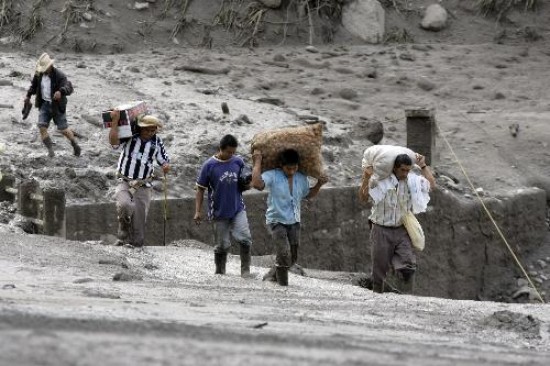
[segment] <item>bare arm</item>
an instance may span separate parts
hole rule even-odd
[[[196,192],[195,203],[195,211],[194,220],[197,225],[201,225],[200,224],[202,220],[202,209],[204,194],[205,189],[203,187],[197,186]]]
[[[368,202],[369,192],[369,182],[371,177],[373,173],[373,169],[372,167],[368,167],[363,171],[362,182],[359,192],[359,199],[364,202]]]
[[[315,197],[319,192],[321,187],[328,182],[329,178],[325,175],[321,175],[317,180],[317,183],[312,187],[311,187],[309,192],[305,199],[309,199]]]
[[[264,190],[265,186],[265,184],[261,176],[261,168],[262,158],[261,151],[257,150],[254,150],[252,155],[253,161],[253,168],[252,175],[251,186],[260,191]]]
[[[431,171],[430,167],[426,164],[425,159],[425,157],[419,154],[417,154],[417,163],[421,169],[421,172],[422,176],[428,180],[430,184],[430,189],[434,189],[436,185],[435,179]]]
[[[120,141],[118,133],[118,124],[120,117],[120,111],[118,110],[114,110],[110,112],[111,116],[111,126],[109,134],[109,141],[111,145],[119,145]]]

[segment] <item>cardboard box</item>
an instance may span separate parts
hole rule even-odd
[[[120,110],[120,118],[118,123],[119,139],[127,138],[132,136],[135,130],[136,121],[137,117],[141,114],[147,113],[147,107],[145,101],[133,101],[117,106],[116,109]],[[112,122],[110,114],[110,110],[102,111],[102,117],[104,128],[112,128]]]

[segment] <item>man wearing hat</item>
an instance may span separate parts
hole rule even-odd
[[[138,131],[129,139],[121,143],[118,133],[118,128],[112,127],[109,134],[109,142],[113,147],[122,149],[117,168],[117,174],[119,181],[116,191],[116,200],[118,227],[118,238],[117,245],[131,244],[135,247],[142,247],[144,243],[146,221],[152,194],[152,180],[155,162],[162,167],[163,173],[167,174],[170,168],[169,163],[169,158],[166,152],[161,138],[156,135],[158,129],[162,127],[161,123],[156,117],[149,115],[138,117]],[[113,126],[117,126],[120,118],[120,110],[112,110],[111,115]]]
[[[49,124],[52,119],[57,128],[71,143],[75,156],[80,156],[81,150],[72,131],[68,126],[66,115],[67,98],[73,91],[72,85],[63,72],[53,66],[54,62],[47,53],[43,53],[38,60],[36,64],[36,72],[27,93],[24,103],[26,104],[30,103],[30,97],[36,93],[35,105],[39,110],[39,118],[38,125],[42,141],[48,150],[48,156],[54,157],[53,143],[48,133]]]

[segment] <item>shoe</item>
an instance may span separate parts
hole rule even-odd
[[[240,251],[241,267],[241,277],[244,278],[248,278],[251,276],[250,269],[251,259],[250,246],[242,244],[241,245]]]
[[[215,265],[216,267],[215,274],[222,274],[222,275],[226,273],[227,252],[215,253],[217,252],[214,253],[215,259]]]
[[[281,286],[288,286],[288,269],[289,267],[282,266],[278,266],[277,268],[276,266],[276,277],[277,283]]]

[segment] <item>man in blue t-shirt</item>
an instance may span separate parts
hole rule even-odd
[[[261,174],[262,153],[258,150],[253,150],[253,158],[254,164],[251,185],[260,191],[267,187],[269,191],[267,201],[266,222],[276,248],[276,260],[274,273],[276,282],[282,286],[288,286],[288,270],[290,266],[296,263],[300,237],[301,205],[301,200],[312,198],[318,194],[320,189],[329,179],[325,176],[319,177],[314,187],[309,187],[307,176],[298,171],[300,161],[300,157],[297,151],[292,149],[288,149],[281,152],[279,158],[280,168],[268,170]]]
[[[237,139],[231,135],[226,135],[220,140],[219,151],[204,163],[199,173],[196,183],[197,188],[194,221],[199,225],[202,220],[202,210],[204,191],[208,189],[208,219],[213,221],[215,234],[215,245],[214,252],[215,256],[216,274],[225,274],[226,270],[227,253],[231,244],[230,235],[240,244],[241,277],[250,277],[250,251],[252,240],[241,190],[239,186],[239,177],[244,166],[244,160],[239,156],[235,156],[238,145]]]

